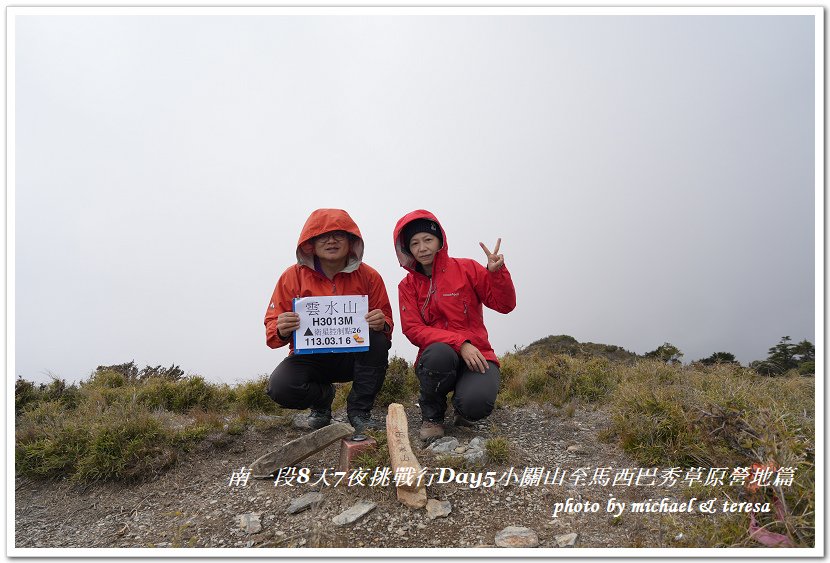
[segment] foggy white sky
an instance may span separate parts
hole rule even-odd
[[[134,361],[141,366],[173,363],[213,381],[235,382],[271,372],[288,351],[267,348],[262,321],[275,281],[294,258],[297,236],[310,211],[323,206],[348,209],[367,241],[364,260],[382,273],[397,321],[397,284],[405,274],[396,261],[391,232],[398,218],[417,207],[433,210],[447,231],[450,255],[486,260],[477,242],[494,243],[498,236],[517,289],[518,307],[507,317],[488,310],[487,327],[498,355],[551,334],[570,334],[579,340],[615,344],[642,355],[669,340],[691,361],[721,350],[734,353],[743,364],[763,357],[782,335],[815,341],[816,226],[815,221],[815,36],[813,16],[479,16],[453,16],[203,16],[29,16],[15,17],[15,161],[14,330],[15,375],[46,382],[49,373],[72,380],[87,377],[97,365]],[[396,327],[391,352],[413,361],[416,351]]]

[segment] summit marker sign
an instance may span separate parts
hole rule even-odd
[[[347,295],[345,296],[316,296],[293,299],[293,310],[300,315],[300,326],[294,333],[294,352],[297,354],[363,352],[369,350],[369,328],[365,317],[368,312],[368,295]]]

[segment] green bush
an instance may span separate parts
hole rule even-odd
[[[506,463],[510,457],[510,448],[508,440],[502,437],[496,437],[490,439],[485,442],[485,448],[489,458],[496,463]]]
[[[269,413],[279,412],[280,408],[266,393],[268,381],[267,375],[256,380],[240,384],[235,388],[233,399],[237,405],[251,410]]]
[[[136,471],[137,467],[145,465],[147,459],[156,457],[169,440],[169,436],[158,419],[146,412],[134,411],[114,414],[96,426],[85,451],[78,463],[74,478],[80,481],[86,482],[118,478],[134,478],[139,476]]]
[[[218,432],[237,437],[260,419],[250,414],[257,412],[276,413],[281,409],[265,394],[265,378],[232,387],[207,383],[200,375],[181,378],[176,370],[151,368],[140,371],[131,363],[118,366],[103,366],[91,375],[89,380],[76,385],[57,379],[48,384],[36,385],[21,378],[15,384],[16,436],[14,447],[17,473],[43,477],[67,476],[83,482],[112,479],[128,480],[152,476],[174,463],[180,451],[189,449],[194,443]]]
[[[26,406],[39,400],[40,396],[33,383],[19,377],[15,382],[15,411],[18,415]]]
[[[588,402],[595,402],[606,397],[616,387],[616,380],[609,361],[603,358],[594,358],[584,363],[577,373],[577,376],[573,378],[573,395]]]
[[[100,388],[114,388],[123,387],[127,381],[124,375],[115,371],[107,370],[101,370],[94,373],[88,384]]]
[[[82,423],[69,422],[57,428],[50,428],[42,433],[31,435],[26,439],[20,439],[16,440],[15,456],[17,471],[22,474],[28,474],[41,477],[73,476],[78,464],[87,451],[90,440],[89,429]]]
[[[397,356],[393,356],[390,360],[382,388],[379,393],[375,402],[376,406],[387,406],[393,403],[403,403],[413,398],[419,392],[419,383],[414,370],[414,366],[410,366],[406,360]]]

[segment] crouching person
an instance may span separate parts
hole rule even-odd
[[[353,381],[347,400],[347,418],[358,434],[367,428],[379,428],[378,424],[371,419],[371,410],[385,378],[393,325],[391,307],[383,281],[378,272],[363,262],[364,243],[357,225],[345,211],[336,209],[318,209],[309,216],[301,232],[296,251],[297,263],[287,268],[278,280],[265,316],[266,342],[269,347],[278,348],[288,344],[292,350],[270,375],[267,394],[282,407],[297,409],[311,408],[308,423],[313,430],[321,428],[331,423],[331,407],[335,392],[333,382]],[[370,330],[369,351],[294,355],[293,334],[300,326],[299,315],[292,311],[292,298],[330,295],[368,295],[369,310],[366,318]]]
[[[483,305],[502,313],[508,313],[516,307],[516,296],[511,276],[504,264],[504,256],[499,254],[500,238],[492,253],[485,245],[480,244],[487,257],[486,268],[471,259],[453,258],[448,255],[446,237],[443,229],[433,214],[424,210],[416,210],[401,218],[395,227],[393,239],[400,265],[409,272],[398,286],[402,330],[404,334],[419,350],[415,371],[421,384],[419,402],[422,416],[421,439],[430,442],[444,435],[444,421],[448,394],[453,392],[454,425],[468,425],[489,415],[493,410],[500,383],[499,365],[483,321]]]

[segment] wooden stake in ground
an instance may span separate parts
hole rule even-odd
[[[410,446],[408,432],[408,423],[404,409],[401,404],[393,403],[389,405],[386,421],[387,433],[387,441],[393,473],[408,474],[412,478],[400,482],[397,486],[397,498],[401,503],[414,508],[421,508],[426,506],[427,498],[425,484],[417,479],[421,467]]]
[[[352,434],[354,430],[350,425],[343,423],[334,423],[319,429],[309,434],[304,435],[286,444],[280,448],[259,458],[251,465],[252,477],[260,479],[268,478],[281,467],[289,467],[323,449],[334,442]]]

